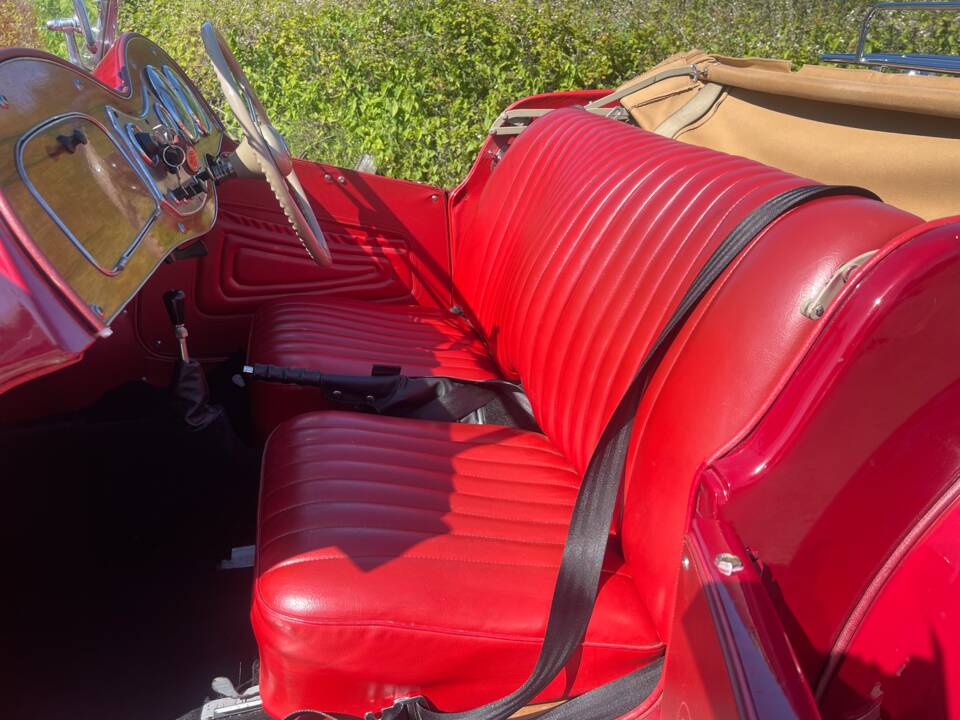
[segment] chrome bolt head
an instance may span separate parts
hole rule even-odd
[[[729,576],[742,571],[744,567],[742,560],[735,554],[723,552],[717,555],[714,561],[715,565],[722,575]]]

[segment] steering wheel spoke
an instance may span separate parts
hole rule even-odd
[[[306,193],[296,174],[291,156],[285,141],[268,120],[266,113],[244,72],[223,37],[209,20],[201,26],[201,36],[227,101],[243,130],[245,137],[236,154],[239,164],[251,175],[260,175],[267,181],[293,229],[311,258],[321,266],[332,265],[332,257]]]

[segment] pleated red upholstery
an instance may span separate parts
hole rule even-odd
[[[292,296],[265,303],[255,316],[250,335],[248,358],[254,362],[322,370],[327,373],[368,376],[374,364],[400,366],[406,374],[419,376],[441,376],[480,380],[499,377],[498,372],[483,343],[464,318],[441,309],[409,305],[392,305],[361,301],[307,296]],[[315,388],[253,382],[251,389],[254,424],[263,438],[284,419],[326,406],[321,392]]]
[[[541,117],[512,145],[485,188],[454,268],[459,298],[499,366],[522,380],[544,433],[338,414],[310,414],[281,425],[272,437],[264,459],[254,624],[261,651],[264,703],[279,717],[306,704],[356,715],[403,694],[423,693],[443,709],[464,708],[513,690],[533,666],[537,638],[542,632],[576,482],[603,427],[645,353],[705,258],[737,223],[766,199],[806,181],[757,163],[666,139],[571,108]],[[634,429],[623,506],[587,644],[564,676],[542,698],[568,696],[636,666],[669,639],[673,595],[696,468],[747,429],[793,371],[818,324],[799,313],[804,302],[844,261],[885,243],[919,219],[872,200],[842,197],[814,201],[783,216],[756,239],[724,274],[684,326],[647,389]]]
[[[299,706],[355,712],[379,709],[400,695],[428,691],[433,701],[447,708],[465,708],[505,694],[521,683],[535,660],[579,478],[568,462],[543,435],[496,426],[454,424],[331,412],[306,414],[284,424],[269,439],[261,495],[253,621],[261,646],[261,690],[270,710],[280,716]],[[597,615],[582,653],[545,693],[544,698],[579,692],[625,672],[661,652],[662,646],[613,540],[608,555]]]
[[[463,318],[447,311],[429,307],[381,304],[351,300],[293,296],[277,300],[265,305],[255,319],[250,342],[250,356],[260,362],[314,368],[321,367],[325,372],[352,375],[369,375],[374,364],[402,365],[407,374],[421,376],[452,376],[466,379],[481,380],[497,377],[497,371],[484,345]]]

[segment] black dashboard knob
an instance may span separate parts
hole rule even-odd
[[[172,190],[171,193],[175,200],[182,202],[191,198],[205,191],[205,185],[198,179],[194,178],[190,178],[180,186]]]
[[[56,139],[67,153],[74,153],[79,145],[86,145],[88,141],[87,137],[80,128],[75,128],[71,134],[67,135],[58,135]]]
[[[160,147],[160,158],[171,174],[176,174],[186,161],[186,153],[180,146],[173,144],[167,144]]]

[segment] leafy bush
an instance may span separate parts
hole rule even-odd
[[[372,152],[383,173],[451,186],[463,176],[492,120],[510,101],[536,92],[591,87],[612,87],[673,53],[695,47],[722,54],[785,57],[798,63],[815,61],[819,52],[852,50],[867,0],[507,0],[166,0],[123,0],[121,25],[154,39],[175,57],[219,109],[226,110],[197,33],[202,20],[212,19],[228,39],[278,128],[285,133],[295,153],[349,166],[364,152]],[[957,23],[952,13],[939,13],[936,17],[885,21],[874,35],[888,47],[910,47],[930,52],[956,52]],[[51,17],[64,0],[34,0],[40,18]]]
[[[37,47],[41,41],[39,34],[39,26],[34,7],[25,0],[0,0],[0,47]]]

